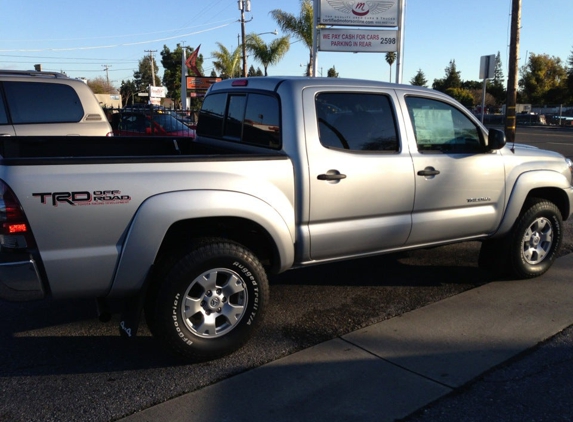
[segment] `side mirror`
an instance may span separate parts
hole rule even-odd
[[[506,139],[504,131],[497,129],[489,129],[488,142],[488,150],[498,150],[502,148],[506,145]]]

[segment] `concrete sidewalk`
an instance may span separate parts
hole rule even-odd
[[[196,422],[251,421],[393,421],[404,417],[462,386],[492,368],[547,339],[573,324],[573,284],[571,280],[573,253],[557,260],[552,269],[542,277],[530,280],[493,282],[480,287],[302,351],[210,386],[147,409],[121,420],[127,422],[158,421],[188,421]]]

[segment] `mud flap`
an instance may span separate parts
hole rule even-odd
[[[144,299],[144,294],[139,294],[141,295],[130,297],[124,299],[123,308],[121,314],[119,326],[119,330],[121,337],[128,339],[136,336],[138,330],[142,312]]]
[[[121,337],[128,339],[136,337],[140,322],[145,301],[146,294],[150,279],[149,275],[143,286],[137,295],[124,298],[119,325],[119,330]],[[149,274],[153,274],[153,266],[149,273]]]

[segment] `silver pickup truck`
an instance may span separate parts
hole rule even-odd
[[[264,78],[230,79],[216,84],[207,93],[199,118],[196,138],[10,137],[1,138],[0,185],[0,297],[8,300],[95,297],[102,319],[109,318],[109,302],[121,302],[120,332],[127,337],[135,336],[142,312],[152,333],[174,353],[191,360],[213,359],[235,351],[249,339],[262,317],[269,295],[267,275],[298,267],[398,251],[472,240],[483,241],[478,264],[521,278],[535,277],[550,269],[563,240],[562,222],[570,216],[573,197],[571,161],[556,153],[518,145],[506,145],[503,131],[484,128],[465,108],[446,95],[427,89],[367,81],[326,78]]]

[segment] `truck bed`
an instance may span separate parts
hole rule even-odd
[[[186,137],[131,137],[48,136],[44,137],[8,137],[0,138],[0,154],[4,164],[11,164],[38,163],[38,159],[46,159],[69,163],[79,161],[83,163],[94,161],[100,162],[104,161],[108,162],[120,160],[125,161],[153,161],[157,159],[164,160],[168,157],[172,160],[197,158],[206,159],[210,158],[219,160],[227,158],[232,159],[247,159],[251,158],[262,159],[266,156],[285,156],[282,152],[250,146],[201,138],[193,139]]]

